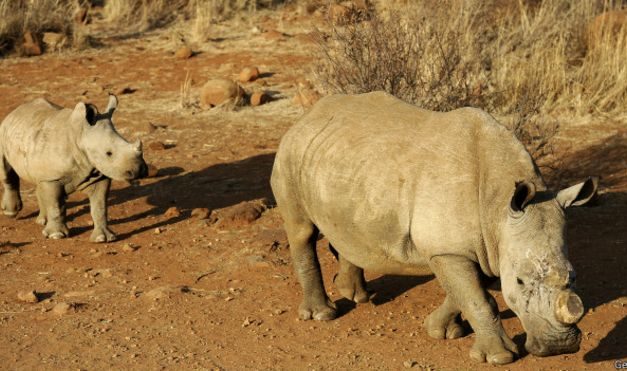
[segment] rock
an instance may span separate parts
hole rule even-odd
[[[269,100],[269,96],[263,92],[254,92],[250,97],[250,102],[251,106],[258,106],[267,103]]]
[[[176,218],[180,217],[181,214],[179,210],[176,206],[172,206],[165,211],[164,216],[168,218]]]
[[[20,301],[28,303],[35,303],[39,302],[39,298],[37,294],[34,290],[29,290],[31,291],[22,291],[18,292],[17,297]]]
[[[140,248],[139,247],[139,246],[129,243],[127,243],[123,245],[122,250],[126,252],[133,252]]]
[[[194,208],[191,212],[191,216],[198,219],[206,219],[208,218],[210,214],[208,209],[206,208]]]
[[[412,360],[406,360],[408,361],[404,361],[403,364],[405,368],[413,368],[417,363],[416,361]]]
[[[158,175],[158,171],[159,171],[157,167],[156,166],[152,164],[149,164],[147,165],[148,169],[148,177],[154,177]]]
[[[174,54],[177,59],[187,59],[193,56],[193,52],[192,49],[187,46],[184,46],[180,48]]]
[[[29,31],[24,32],[24,38],[22,46],[22,54],[26,56],[38,56],[42,54],[41,46],[37,38]]]
[[[154,229],[154,233],[156,234],[160,234],[162,233],[162,229],[158,227]]]
[[[157,130],[158,126],[150,122],[149,122],[144,125],[144,129],[147,133],[151,133]]]
[[[275,41],[284,39],[285,35],[285,34],[276,30],[268,30],[264,32],[260,35],[265,39],[271,41]]]
[[[245,225],[250,224],[261,217],[262,213],[268,208],[264,199],[259,201],[245,201],[228,208],[220,210],[217,217],[220,224],[227,223],[230,225]]]
[[[252,81],[256,80],[259,76],[260,73],[258,68],[256,67],[246,67],[240,72],[239,77],[239,81],[243,83]]]
[[[56,51],[60,50],[65,46],[67,42],[67,38],[64,34],[52,32],[43,32],[43,42],[46,46],[46,50],[51,51]]]
[[[53,313],[60,316],[69,313],[72,309],[72,311],[75,310],[75,305],[66,303],[67,302],[60,302],[55,305],[52,309],[52,313]]]
[[[620,36],[619,35],[627,30],[627,9],[621,9],[619,10],[611,10],[603,13],[593,18],[593,20],[586,26],[587,41],[586,39],[588,50],[590,50],[607,43],[609,48],[615,43]]]
[[[300,105],[305,108],[309,108],[313,106],[321,97],[319,93],[312,89],[304,88],[306,89],[299,89],[298,93],[294,96],[293,101],[294,104]]]
[[[207,81],[203,87],[201,88],[200,103],[203,108],[209,108],[230,102],[236,104],[240,101],[244,94],[244,90],[239,85],[233,81],[228,79],[219,78]]]
[[[156,301],[170,298],[174,294],[186,292],[190,290],[185,286],[163,286],[157,287],[152,289],[144,294],[143,296],[147,299]]]
[[[157,141],[149,143],[148,147],[152,150],[165,150],[166,148],[165,144],[159,141]]]

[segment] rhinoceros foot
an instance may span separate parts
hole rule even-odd
[[[300,305],[298,313],[299,313],[299,318],[303,320],[308,320],[312,319],[317,320],[331,320],[336,318],[337,314],[337,309],[334,303],[328,300],[325,302],[317,303],[309,302],[308,300],[304,300],[302,304]]]
[[[517,347],[513,341],[504,333],[501,334],[481,334],[483,335],[477,334],[475,342],[470,352],[470,357],[475,360],[481,362],[486,362],[493,364],[501,365],[513,362],[514,356],[517,352]]]
[[[352,301],[356,303],[367,303],[370,299],[370,295],[367,290],[363,282],[358,277],[345,275],[340,272],[334,278],[334,282],[340,294],[347,299]]]
[[[65,238],[69,236],[69,230],[65,225],[61,224],[56,224],[48,223],[42,232],[44,236],[50,239],[60,239]]]
[[[22,208],[22,202],[20,198],[13,192],[5,191],[2,201],[1,207],[4,215],[11,217],[16,217],[19,212]]]
[[[116,235],[107,228],[103,228],[95,228],[90,237],[90,241],[98,243],[115,241],[117,237],[116,236]]]

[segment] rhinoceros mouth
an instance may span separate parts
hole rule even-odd
[[[574,353],[579,351],[581,340],[581,332],[578,327],[573,326],[564,331],[554,332],[552,331],[544,333],[539,337],[527,334],[527,340],[525,343],[525,347],[528,352],[536,356],[542,356],[540,357],[569,353]]]

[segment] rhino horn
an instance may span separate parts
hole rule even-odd
[[[110,94],[109,97],[108,105],[106,111],[107,113],[112,114],[115,109],[117,108],[118,100],[116,96],[112,94]]]
[[[555,305],[555,315],[557,320],[563,324],[568,325],[576,324],[580,320],[584,313],[584,307],[582,302],[578,295],[569,290],[564,290],[558,294]]]

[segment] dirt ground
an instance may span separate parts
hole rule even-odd
[[[308,77],[312,59],[307,34],[311,28],[309,21],[276,13],[259,13],[254,20],[216,26],[215,39],[197,48],[198,54],[187,60],[174,59],[176,29],[152,31],[142,35],[118,35],[102,39],[101,47],[78,52],[49,53],[37,58],[7,58],[0,61],[0,118],[25,101],[42,96],[69,107],[83,98],[105,108],[108,93],[126,89],[113,120],[126,139],[142,138],[146,161],[160,169],[157,176],[141,180],[136,186],[115,181],[109,204],[109,219],[120,241],[97,245],[87,241],[91,232],[88,203],[82,194],[71,195],[68,210],[71,238],[57,241],[44,239],[35,220],[37,208],[33,185],[22,184],[24,207],[17,219],[0,217],[0,369],[276,369],[280,370],[403,369],[480,369],[493,367],[470,362],[468,354],[475,335],[448,341],[433,340],[423,331],[422,320],[443,301],[443,292],[432,276],[410,277],[367,275],[369,287],[376,293],[372,303],[356,305],[340,298],[331,281],[337,267],[324,239],[318,242],[326,286],[341,311],[338,319],[328,322],[299,321],[296,314],[302,293],[292,270],[286,238],[269,187],[270,168],[281,136],[305,110],[291,102],[300,76]],[[555,149],[561,170],[552,183],[581,181],[586,175],[601,175],[601,193],[597,206],[567,210],[570,256],[578,274],[578,290],[588,310],[580,325],[584,335],[579,353],[542,358],[525,354],[503,370],[612,369],[615,359],[627,359],[627,290],[625,277],[627,242],[627,125],[596,118],[563,124]],[[264,74],[257,82],[243,84],[247,90],[264,89],[276,92],[274,102],[232,111],[179,108],[180,88],[188,71],[193,80],[192,95],[211,77],[233,77],[249,63],[258,66]],[[498,290],[494,290],[508,334],[522,347],[525,336],[518,319],[506,307]],[[287,35],[271,40],[250,30],[255,26],[260,29],[278,29]],[[28,303],[17,299],[19,291],[36,290],[40,302]],[[192,209],[220,210],[208,219],[199,218]],[[257,220],[258,213],[260,204],[267,205]]]

